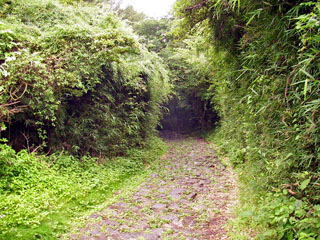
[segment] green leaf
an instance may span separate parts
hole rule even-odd
[[[308,87],[308,79],[305,80],[304,91],[304,95],[306,98]]]
[[[315,80],[315,78],[309,73],[303,69],[300,69],[300,71],[310,78],[310,79]]]
[[[304,180],[300,185],[299,187],[302,191],[303,190],[307,187],[310,182],[311,178]]]
[[[5,124],[3,123],[5,122],[1,122],[0,125],[0,132],[3,131],[5,131],[7,128]]]

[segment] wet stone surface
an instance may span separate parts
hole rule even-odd
[[[181,239],[190,240],[215,239],[217,240],[228,239],[225,223],[232,217],[230,212],[236,200],[235,176],[232,171],[224,167],[217,158],[213,150],[208,143],[201,139],[169,135],[164,140],[172,147],[162,161],[158,171],[150,175],[132,196],[106,207],[104,211],[95,213],[91,215],[85,228],[79,230],[77,234],[70,236],[70,239],[85,240],[111,240],[115,239],[134,240],[147,240],[168,239],[177,240]]]

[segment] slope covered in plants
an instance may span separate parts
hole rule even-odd
[[[215,135],[214,140],[220,143],[221,150],[227,153],[232,163],[239,168],[240,178],[243,184],[242,193],[244,197],[238,219],[245,225],[249,224],[254,230],[257,239],[319,239],[320,219],[320,181],[319,155],[320,117],[319,113],[320,105],[320,63],[319,59],[320,45],[320,1],[286,1],[270,0],[266,1],[244,0],[178,0],[175,7],[178,18],[175,33],[182,38],[205,40],[205,44],[195,49],[206,56],[210,74],[211,100],[216,106],[221,118],[219,131]],[[192,65],[200,71],[203,66]],[[235,239],[247,238],[240,234]]]

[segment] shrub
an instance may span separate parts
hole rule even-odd
[[[117,17],[100,6],[88,4],[62,5],[52,0],[38,0],[36,1],[17,1],[8,3],[1,11],[2,19],[0,38],[4,40],[0,48],[1,70],[2,79],[0,83],[1,99],[1,114],[0,119],[3,130],[5,121],[8,129],[4,134],[15,149],[28,148],[33,151],[40,144],[48,150],[64,149],[75,154],[82,155],[89,153],[94,156],[123,153],[127,147],[142,145],[145,139],[152,134],[160,118],[160,104],[165,100],[169,90],[168,77],[160,59],[154,54],[148,53],[135,39],[130,28],[124,25]]]

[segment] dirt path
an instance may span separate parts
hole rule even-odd
[[[164,139],[172,147],[163,159],[157,172],[152,174],[148,178],[131,196],[109,206],[103,211],[90,216],[92,221],[85,228],[80,230],[81,234],[73,235],[70,239],[90,239],[94,240],[123,239],[127,240],[132,239],[143,240],[170,239],[174,240],[183,239],[187,240],[216,239],[228,239],[224,225],[231,216],[230,210],[235,202],[236,194],[235,179],[234,174],[223,166],[217,158],[213,150],[204,140],[170,135]]]

